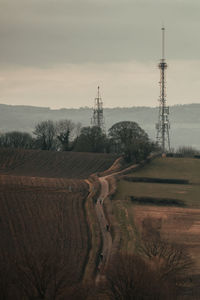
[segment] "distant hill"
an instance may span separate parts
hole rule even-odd
[[[31,132],[38,122],[49,119],[53,120],[70,119],[76,122],[81,122],[83,126],[90,125],[90,121],[92,116],[92,108],[85,107],[77,109],[65,109],[65,108],[56,110],[45,107],[23,106],[16,106],[0,104],[0,131],[2,132],[15,130]],[[188,145],[200,149],[200,104],[190,104],[186,105],[177,105],[170,107],[171,138],[172,147],[177,147],[183,145]],[[155,130],[155,124],[158,118],[158,108],[144,107],[137,107],[121,108],[115,107],[117,108],[105,108],[104,111],[106,129],[109,129],[114,123],[125,120],[135,121],[143,128],[147,131],[151,138],[155,138],[156,133]]]

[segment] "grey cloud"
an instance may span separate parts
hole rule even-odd
[[[108,62],[138,60],[158,60],[160,53],[160,25],[164,19],[167,29],[167,57],[173,59],[179,58],[184,59],[199,59],[200,43],[198,39],[199,13],[200,4],[196,1],[176,1],[142,0],[138,1],[124,0],[92,0],[79,1],[49,0],[0,0],[0,64],[8,64],[48,66],[65,63]]]

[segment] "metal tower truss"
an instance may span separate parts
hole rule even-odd
[[[159,111],[158,122],[156,125],[157,135],[156,137],[158,145],[160,146],[164,154],[166,151],[170,151],[170,142],[169,131],[170,127],[169,118],[169,106],[166,106],[166,84],[165,75],[167,67],[167,63],[165,61],[164,47],[165,37],[165,29],[163,26],[162,31],[162,58],[158,66],[160,70],[160,83],[159,81],[160,87],[159,107]]]
[[[103,103],[100,94],[100,87],[98,86],[97,98],[96,96],[94,106],[93,112],[93,116],[91,120],[91,124],[92,126],[96,126],[100,128],[104,131],[105,129],[105,123],[103,113]]]

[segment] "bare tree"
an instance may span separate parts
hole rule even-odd
[[[141,254],[147,257],[151,265],[156,271],[159,275],[162,280],[171,280],[177,283],[176,285],[183,281],[187,273],[191,268],[192,264],[192,260],[188,253],[186,248],[182,245],[176,244],[162,238],[160,233],[162,225],[162,221],[160,219],[155,221],[155,220],[149,217],[143,221],[143,231],[140,249]]]
[[[41,252],[36,254],[32,252],[26,252],[22,260],[17,262],[16,267],[17,282],[20,289],[22,289],[26,297],[31,300],[36,299],[44,299],[53,300],[57,299],[61,295],[63,291],[70,283],[70,278],[68,268],[63,256],[60,255],[59,252],[54,252],[50,250],[47,252]]]
[[[162,226],[162,219],[155,220],[149,217],[143,221],[143,232],[141,240],[141,245],[137,249],[139,254],[118,254],[112,259],[106,273],[106,278],[105,293],[108,295],[109,299],[117,300],[134,299],[168,299],[178,299],[181,293],[181,288],[189,278],[188,271],[192,265],[191,259],[184,247],[173,244],[168,241],[162,239],[160,231]]]
[[[172,244],[167,241],[160,239],[154,239],[147,239],[143,241],[142,247],[143,253],[149,258],[151,265],[158,271],[156,272],[160,274],[160,278],[165,279],[167,278],[172,280],[176,280],[177,283],[183,281],[187,271],[191,268],[192,263],[191,259],[186,250],[183,246]]]
[[[60,120],[56,125],[57,134],[57,138],[61,144],[62,148],[63,151],[67,151],[70,150],[70,142],[73,137],[74,139],[74,137],[76,126],[77,125],[70,120]]]
[[[169,283],[165,281],[160,281],[155,271],[151,268],[149,264],[140,257],[136,255],[132,254],[119,254],[114,257],[109,266],[107,270],[106,277],[105,292],[111,300],[117,300],[150,299],[171,299],[171,288]]]
[[[40,149],[41,148],[43,150],[50,150],[54,149],[54,145],[56,134],[56,127],[53,121],[49,120],[48,120],[37,124],[33,133],[36,135],[36,141]]]

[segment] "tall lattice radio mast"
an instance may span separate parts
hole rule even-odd
[[[95,99],[94,107],[93,112],[93,116],[91,120],[91,125],[96,126],[102,129],[103,130],[105,129],[105,125],[103,113],[103,103],[100,94],[100,88],[98,85],[97,97]]]
[[[170,151],[170,144],[169,131],[170,127],[169,120],[169,106],[166,106],[166,81],[165,79],[166,75],[165,75],[167,67],[167,63],[165,61],[165,29],[164,27],[160,30],[162,30],[162,58],[158,66],[160,70],[160,83],[159,81],[160,87],[159,108],[159,113],[158,122],[156,125],[157,133],[157,137],[156,137],[158,145],[160,146],[164,154],[166,151]]]

